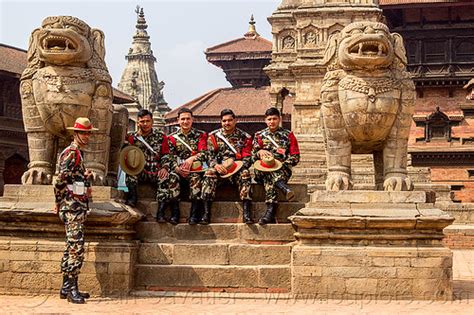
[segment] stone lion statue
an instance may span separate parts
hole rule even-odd
[[[390,33],[386,25],[376,22],[355,22],[347,26],[339,33],[330,38],[325,53],[323,61],[329,71],[325,75],[321,89],[321,118],[325,140],[328,171],[325,189],[334,191],[352,189],[351,172],[351,153],[360,154],[373,153],[377,188],[390,191],[413,190],[413,183],[407,175],[407,150],[410,127],[414,110],[415,92],[414,84],[406,70],[407,60],[402,37],[395,33]]]
[[[55,170],[57,154],[70,142],[70,135],[66,128],[73,125],[77,117],[89,117],[94,126],[100,130],[92,136],[84,158],[87,166],[93,173],[93,184],[105,184],[108,169],[110,145],[118,141],[110,138],[113,113],[111,79],[104,60],[105,55],[104,36],[103,32],[97,29],[92,29],[80,19],[69,16],[52,16],[44,19],[40,28],[34,30],[31,35],[28,52],[28,64],[21,77],[20,90],[24,123],[27,134],[30,160],[27,171],[22,176],[22,184],[50,184]],[[114,116],[124,121],[123,128],[127,126],[128,117],[123,120],[123,108],[115,108],[119,113]],[[118,167],[115,156],[110,158],[115,167]]]

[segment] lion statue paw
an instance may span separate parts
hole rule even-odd
[[[94,186],[102,186],[106,183],[106,179],[103,173],[94,171],[91,171],[90,175],[88,177],[90,183]]]
[[[48,185],[52,183],[52,175],[50,172],[43,168],[37,168],[33,167],[26,171],[22,176],[22,184],[31,185]]]
[[[111,176],[107,176],[104,181],[104,184],[107,186],[113,187],[117,187],[118,183],[118,182],[117,178]]]
[[[329,172],[326,181],[326,188],[328,191],[332,191],[349,190],[352,188],[353,184],[352,182],[349,174],[342,172]]]
[[[393,174],[386,178],[383,185],[385,191],[409,191],[413,190],[413,184],[411,179],[405,174],[396,174],[398,175]]]

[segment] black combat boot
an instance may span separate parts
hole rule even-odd
[[[66,299],[69,291],[70,291],[70,285],[69,278],[67,275],[63,275],[63,282],[62,286],[60,290],[60,299]],[[79,293],[82,297],[86,299],[90,297],[89,293],[85,292],[79,292]]]
[[[287,184],[283,181],[277,181],[275,184],[275,186],[281,190],[285,195],[285,197],[287,201],[291,201],[294,199],[295,195],[294,193]]]
[[[250,200],[243,200],[243,222],[247,224],[252,224],[254,223],[252,219],[251,208],[252,201]]]
[[[85,299],[86,299],[90,298],[90,294],[86,292],[80,292],[80,290],[77,282],[78,276],[76,276],[76,287],[80,295]]]
[[[269,223],[276,223],[275,216],[276,212],[276,208],[277,204],[275,203],[267,203],[267,209],[263,217],[261,217],[258,223],[261,225],[265,225]]]
[[[156,218],[156,221],[160,223],[165,223],[166,221],[165,215],[165,211],[167,204],[166,202],[162,201],[160,201],[158,206]]]
[[[199,206],[200,200],[191,200],[191,204],[190,215],[188,221],[188,222],[190,225],[194,225],[198,223],[200,219],[200,208]]]
[[[85,302],[84,298],[79,292],[77,284],[77,275],[73,276],[69,276],[70,289],[67,295],[67,301],[76,304],[84,304]]]
[[[204,200],[204,212],[201,220],[199,223],[199,224],[206,225],[210,223],[211,215],[211,211],[212,201],[210,200]]]
[[[136,206],[138,199],[138,194],[137,190],[138,190],[136,185],[128,187],[127,185],[128,190],[127,199],[125,202],[125,204],[133,207],[137,207]]]
[[[177,199],[173,199],[170,201],[171,213],[171,217],[169,222],[174,225],[176,225],[179,223],[180,217],[179,200]]]

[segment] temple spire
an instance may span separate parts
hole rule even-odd
[[[244,35],[245,38],[254,38],[258,36],[260,35],[257,33],[255,25],[257,23],[254,21],[254,17],[252,13],[249,23],[249,27],[248,30]]]
[[[150,110],[154,113],[154,118],[158,119],[170,110],[164,98],[162,91],[165,85],[163,81],[159,81],[155,68],[156,59],[151,48],[150,37],[147,32],[148,25],[147,25],[143,8],[137,6],[135,10],[137,17],[136,29],[133,37],[132,44],[125,58],[128,62],[118,86],[120,90],[136,98],[138,103],[142,108]]]

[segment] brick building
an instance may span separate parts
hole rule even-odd
[[[474,102],[472,98],[472,79],[474,75],[474,2],[467,0],[442,0],[432,1],[410,0],[381,0],[380,4],[391,30],[401,34],[404,38],[408,59],[408,69],[413,75],[417,91],[416,107],[409,145],[413,166],[431,167],[431,178],[434,183],[444,183],[450,185],[455,194],[455,201],[474,202]]]
[[[266,127],[264,120],[264,113],[271,103],[269,91],[270,87],[270,81],[263,68],[271,62],[272,43],[259,35],[256,30],[253,15],[249,23],[249,30],[242,37],[208,48],[205,53],[209,62],[223,69],[227,79],[232,87],[215,89],[184,104],[165,115],[167,130],[171,131],[177,124],[177,112],[184,107],[191,109],[194,115],[194,127],[207,131],[220,127],[220,111],[225,108],[231,108],[238,117],[238,127],[252,134],[257,131]],[[283,125],[287,128],[291,128],[291,110],[293,104],[291,94],[283,102]]]
[[[28,150],[26,136],[23,125],[19,89],[19,79],[26,65],[26,51],[18,48],[0,44],[0,144],[0,195],[3,195],[3,188],[4,184],[16,184],[21,183],[21,176],[27,168],[28,158]]]

